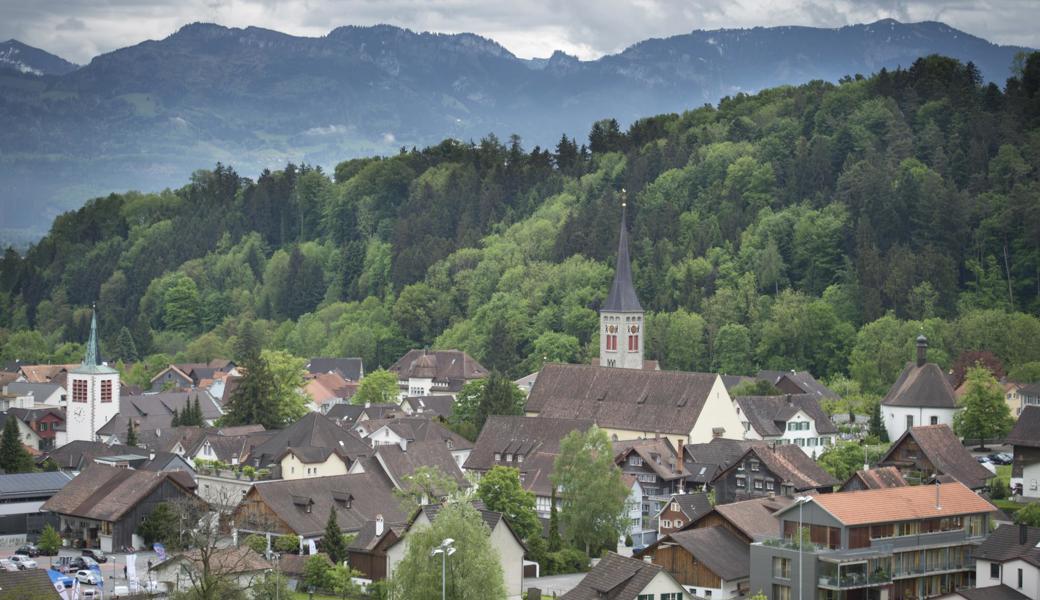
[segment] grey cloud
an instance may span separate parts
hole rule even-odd
[[[255,25],[298,35],[323,35],[339,25],[388,23],[422,31],[471,32],[492,38],[520,56],[546,56],[557,48],[586,59],[618,51],[645,38],[674,35],[701,29],[788,25],[835,27],[890,17],[903,21],[942,20],[951,26],[998,43],[1040,47],[1040,34],[1034,24],[1040,22],[1040,3],[1033,0],[531,0],[165,0],[34,0],[0,0],[0,39],[15,38],[83,64],[95,55],[149,39],[163,38],[192,21],[210,21],[237,27]]]

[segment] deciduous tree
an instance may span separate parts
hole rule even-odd
[[[1003,390],[986,367],[973,367],[968,369],[966,380],[966,391],[960,402],[961,409],[954,416],[954,428],[958,435],[966,439],[978,439],[979,449],[983,449],[985,440],[1004,437],[1014,424],[1010,410],[1004,399]]]

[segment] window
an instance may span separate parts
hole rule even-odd
[[[682,593],[663,593],[659,596],[661,600],[682,600]],[[709,595],[710,597],[710,592]]]
[[[760,479],[755,479],[754,482],[754,489],[758,490],[762,490],[763,488],[763,481]]]
[[[791,571],[791,558],[773,557],[773,577],[780,579],[790,579]]]
[[[998,580],[1000,579],[1000,564],[995,562],[990,564],[990,578]]]
[[[513,454],[511,453],[507,453],[506,456],[506,462],[512,462],[513,458]]]
[[[112,402],[112,380],[102,380],[101,383],[101,403],[108,403]]]
[[[743,477],[737,477],[736,480],[736,487],[739,488],[744,488],[745,486],[745,478]]]
[[[637,475],[637,480],[642,483],[656,483],[657,479],[656,475],[648,473],[641,473]]]
[[[825,436],[820,438],[820,445],[825,446],[826,446],[830,445],[831,441],[830,437]]]
[[[494,455],[494,459],[497,463],[497,461],[501,461],[501,453],[495,453]]]
[[[654,594],[640,594],[637,596],[637,600],[654,600]]]
[[[765,481],[766,489],[766,490],[771,491],[773,491],[775,486],[774,481],[770,480]]]
[[[791,587],[786,585],[774,584],[773,589],[772,600],[792,600]]]
[[[907,415],[906,418],[906,427],[908,430],[912,428],[914,426],[914,422],[913,415]]]
[[[751,462],[750,460],[751,471],[755,472],[759,471],[759,462],[756,460],[752,460]]]
[[[642,466],[643,462],[641,457],[635,455],[631,455],[628,460],[629,465],[634,466]]]
[[[670,510],[674,512],[680,512],[680,508],[678,503],[677,502],[673,502],[672,501]]]
[[[930,424],[933,425],[937,425],[938,423],[938,417],[936,416],[931,416],[930,419]]]
[[[1017,570],[1017,588],[1021,589],[1023,586],[1023,569],[1019,568]]]
[[[667,519],[661,519],[661,527],[664,528],[671,528],[671,521]]]
[[[73,381],[73,402],[80,402],[85,403],[87,400],[87,381],[78,379]]]
[[[42,432],[46,432],[48,429],[48,423],[42,422],[40,423],[39,424],[39,431]]]
[[[684,525],[684,521],[680,519],[676,519],[674,522],[674,527],[676,528],[680,528]]]

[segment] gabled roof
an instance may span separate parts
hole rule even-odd
[[[414,349],[409,351],[391,366],[388,370],[397,374],[399,379],[404,380],[417,376],[427,378],[431,375],[434,381],[448,383],[447,391],[458,391],[466,381],[485,378],[489,375],[489,371],[465,352],[457,350],[426,350]],[[416,373],[421,368],[424,373]]]
[[[61,386],[55,383],[40,383],[18,382],[11,382],[6,385],[6,389],[8,393],[18,396],[25,396],[32,395],[35,401],[42,402],[60,390],[65,390]]]
[[[265,441],[254,448],[250,455],[250,461],[261,467],[271,463],[288,447],[302,448],[307,447],[318,447],[335,449],[351,459],[371,455],[371,448],[353,432],[340,426],[324,415],[311,411],[295,423],[274,433]]]
[[[819,397],[814,394],[788,394],[781,396],[739,396],[733,398],[753,429],[762,437],[771,437],[782,436],[786,430],[786,422],[800,410],[815,422],[815,427],[820,434],[835,434],[839,431],[819,405]]]
[[[944,424],[913,427],[904,433],[890,448],[879,464],[895,463],[889,459],[907,438],[911,437],[940,474],[948,475],[973,489],[983,488],[994,475],[975,460],[950,427]]]
[[[846,487],[854,480],[860,481],[866,489],[879,489],[895,487],[903,487],[909,485],[898,468],[891,466],[885,467],[877,467],[865,470],[859,470],[851,476],[842,486],[842,491]]]
[[[765,446],[767,442],[754,440],[734,440],[723,438],[714,438],[709,443],[689,444],[684,446],[684,453],[693,464],[706,465],[715,465],[720,469],[725,469],[737,461],[746,453],[749,448],[756,446]]]
[[[47,571],[40,568],[15,571],[7,571],[0,568],[0,599],[7,600],[63,600],[63,596],[58,592]]]
[[[180,489],[185,496],[193,496],[192,492],[184,487],[183,483],[171,473],[134,470],[94,464],[85,469],[61,490],[44,503],[42,510],[88,519],[113,522],[120,519],[139,502],[144,499],[167,480]]]
[[[591,418],[601,427],[652,433],[689,435],[698,419],[718,376],[714,374],[624,369],[549,363],[544,366],[528,398],[526,410],[547,417],[570,418]]]
[[[775,386],[785,378],[802,390],[803,393],[816,397],[818,399],[839,399],[838,395],[813,377],[813,375],[807,371],[774,371],[764,370],[757,373],[757,378],[768,381]]]
[[[959,482],[931,485],[911,486],[871,490],[853,491],[814,495],[811,500],[844,525],[851,526],[963,515],[990,513],[996,510],[994,506]]]
[[[270,570],[273,565],[246,545],[236,547],[215,549],[208,559],[208,567],[217,573],[224,575],[244,573],[253,573]],[[161,569],[168,565],[183,562],[193,570],[204,569],[202,560],[197,549],[186,552],[173,555],[166,560],[153,566],[154,569]]]
[[[452,416],[455,402],[453,397],[449,395],[433,395],[431,396],[412,396],[404,398],[402,405],[406,403],[415,414],[431,414],[446,419]]]
[[[76,470],[81,470],[91,465],[95,457],[101,457],[134,454],[147,458],[148,452],[143,449],[119,444],[109,445],[99,442],[77,440],[64,445],[47,453],[47,457],[56,463],[61,469]]]
[[[1005,584],[1000,585],[965,589],[956,591],[953,593],[967,600],[1032,600],[1027,596]]]
[[[318,405],[339,399],[344,400],[353,396],[356,392],[358,384],[349,382],[336,371],[325,373],[319,373],[309,377],[305,386],[306,394]]]
[[[822,468],[799,447],[794,445],[781,445],[773,447],[758,446],[750,448],[741,460],[747,460],[751,458],[758,458],[764,466],[784,483],[792,485],[796,491],[802,491],[821,488],[830,488],[842,483],[835,478]]]
[[[698,493],[674,494],[662,507],[657,516],[669,508],[672,503],[677,503],[683,514],[691,521],[697,519],[710,512],[713,508],[707,492],[696,492]]]
[[[10,474],[0,475],[0,499],[7,501],[20,498],[35,497],[56,493],[65,487],[73,478],[70,474],[60,471],[49,472]]]
[[[358,532],[366,521],[373,520],[381,514],[388,523],[403,523],[408,516],[400,509],[400,500],[393,495],[391,485],[381,474],[373,473],[354,474],[287,480],[262,481],[255,483],[246,498],[257,497],[282,521],[296,533],[305,537],[322,536],[332,507],[335,506],[338,524],[344,532]],[[248,521],[247,504],[239,505],[237,520],[243,529],[251,529],[253,524]],[[350,497],[349,509],[344,499]],[[310,505],[310,513],[305,509]]]
[[[356,382],[361,380],[363,373],[363,362],[361,358],[346,358],[316,357],[311,359],[306,366],[309,373],[314,374],[335,372],[344,378]]]
[[[627,210],[623,208],[619,234],[614,279],[607,297],[601,308],[601,312],[643,312],[642,308],[632,282],[631,261],[629,256],[627,222],[626,216]]]
[[[189,403],[194,404],[195,400],[199,401],[203,419],[209,421],[218,419],[223,413],[217,401],[205,390],[194,389],[189,391],[175,392],[167,392],[120,396],[120,407],[119,414],[126,416],[139,416],[172,415],[174,410],[182,412]]]
[[[25,408],[9,408],[7,413],[26,423],[42,419],[47,416],[53,416],[63,422],[65,421],[65,413],[57,407],[53,406],[47,407]]]
[[[751,541],[755,541],[776,536],[780,530],[779,522],[773,514],[793,503],[793,499],[785,496],[765,497],[721,505],[716,505],[710,514],[716,514],[742,533]],[[703,519],[705,515],[683,527],[683,530],[694,529],[699,521]]]
[[[615,462],[619,464],[626,460],[630,454],[635,453],[642,459],[644,465],[650,467],[658,476],[667,481],[683,478],[688,475],[675,449],[668,438],[642,439],[617,441],[612,443],[615,455]]]
[[[435,441],[446,446],[450,441],[452,450],[461,450],[473,448],[473,443],[445,427],[438,421],[431,419],[429,414],[425,416],[403,417],[384,419],[372,419],[362,423],[370,435],[384,427],[388,428],[400,437],[412,442]]]
[[[1014,427],[1008,435],[1005,443],[1017,446],[1040,448],[1040,406],[1030,405],[1025,407],[1019,416],[1018,420]]]
[[[365,409],[360,405],[341,403],[333,405],[326,413],[326,416],[337,421],[342,421],[348,424],[353,424]]]
[[[896,381],[882,401],[882,405],[895,406],[939,408],[956,408],[956,400],[954,391],[948,379],[941,369],[935,363],[927,363],[920,367],[914,362],[908,362]]]
[[[573,589],[561,596],[560,600],[635,600],[658,574],[663,573],[671,579],[675,586],[675,592],[680,592],[684,589],[660,566],[637,559],[624,557],[609,551],[586,575]]]
[[[19,369],[20,374],[30,383],[49,383],[61,373],[65,373],[80,366],[79,364],[41,364],[37,365],[22,365]]]
[[[151,378],[149,382],[154,382],[164,376],[168,372],[172,372],[183,379],[190,383],[193,381],[192,377],[186,372],[182,370],[176,365],[171,364]]]
[[[431,440],[408,443],[405,449],[396,444],[377,446],[373,457],[365,461],[367,470],[369,465],[378,465],[397,487],[404,485],[404,479],[421,467],[430,467],[439,469],[446,476],[453,479],[460,489],[470,486],[444,442]]]
[[[493,415],[488,417],[472,451],[463,466],[466,470],[486,471],[497,465],[518,468],[524,477],[523,482],[524,488],[542,496],[549,496],[552,489],[550,477],[555,459],[559,452],[561,440],[573,430],[583,431],[594,425],[590,419],[562,419],[542,417],[507,416]],[[507,454],[514,454],[514,462],[508,462],[504,460]],[[516,460],[518,455],[523,455],[523,463]],[[495,454],[500,455],[501,460],[495,461]]]
[[[1030,527],[1023,525],[1002,525],[989,536],[975,551],[975,557],[996,562],[1004,562],[1019,559],[1040,568],[1040,527]]]
[[[406,530],[405,524],[389,524],[384,522],[384,528],[380,535],[376,535],[377,522],[373,520],[366,522],[349,545],[347,549],[353,552],[369,553],[376,548],[379,543],[390,535],[393,535],[395,539],[399,539]]]
[[[702,563],[716,575],[726,581],[733,581],[748,578],[750,573],[750,560],[748,544],[723,525],[704,528],[688,529],[671,533],[663,539],[663,543],[670,541],[676,543]]]

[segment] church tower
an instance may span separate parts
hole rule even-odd
[[[95,441],[97,431],[119,413],[120,378],[118,371],[108,366],[101,360],[98,341],[96,311],[92,315],[90,333],[85,357],[80,366],[70,371],[67,380],[71,397],[67,405],[66,425],[67,441]]]
[[[629,254],[626,221],[627,207],[623,202],[615,275],[612,286],[608,296],[600,311],[600,366],[633,369],[643,369],[644,337],[644,313],[633,286]]]

